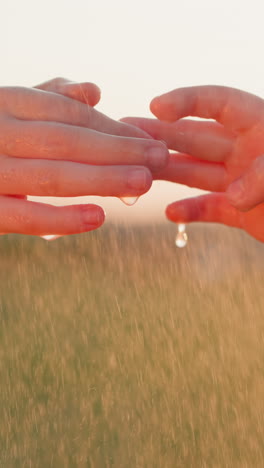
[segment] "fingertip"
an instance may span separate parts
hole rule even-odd
[[[206,205],[206,199],[203,195],[199,197],[196,197],[184,199],[173,203],[168,206],[166,212],[168,219],[174,222],[179,223],[187,223],[200,221],[205,220],[204,205]]]
[[[153,180],[153,176],[151,172],[148,168],[145,168],[146,172],[146,188],[145,192],[149,191],[152,186]]]
[[[98,104],[101,98],[101,90],[96,84],[92,83],[88,83],[89,87],[90,87],[90,92],[88,93],[88,97],[89,105],[93,107]],[[93,92],[91,92],[92,89]]]
[[[150,111],[157,117],[159,117],[160,109],[160,96],[156,96],[150,103]]]
[[[96,207],[97,217],[97,227],[98,227],[102,226],[105,221],[106,214],[105,213],[104,209],[101,207],[97,205],[93,205]]]
[[[81,231],[83,232],[87,232],[98,228],[101,227],[105,220],[105,213],[103,209],[99,206],[97,205],[88,204],[90,205],[81,205],[81,218],[82,226]]]
[[[151,171],[146,167],[141,167],[141,169],[139,169],[144,171],[144,182],[143,193],[145,193],[149,191],[152,185],[153,179],[153,177]]]
[[[165,214],[168,220],[173,221],[174,219],[174,215],[173,204],[171,204],[166,207]]]
[[[187,219],[186,213],[187,215],[184,204],[179,202],[175,202],[167,206],[165,213],[167,218],[171,221],[174,222],[186,222],[186,217]]]
[[[147,168],[142,166],[138,166],[128,171],[127,190],[130,192],[124,196],[130,197],[128,196],[140,196],[147,192],[151,187],[152,183],[152,176],[151,171]]]
[[[94,107],[100,101],[101,95],[101,90],[96,84],[88,82],[82,83],[69,82],[69,83],[62,84],[66,93],[62,92],[69,97],[89,105],[89,106]]]
[[[176,121],[177,119],[175,108],[174,104],[170,95],[170,93],[167,93],[160,96],[155,97],[151,102],[150,105],[150,109],[151,111],[158,119],[163,120],[169,122]]]

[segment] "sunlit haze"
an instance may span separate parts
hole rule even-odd
[[[98,84],[102,91],[102,99],[97,109],[117,119],[127,115],[150,116],[149,103],[154,96],[178,87],[202,84],[215,84],[236,87],[264,97],[264,78],[263,55],[264,34],[263,27],[264,7],[263,1],[241,2],[241,0],[214,2],[208,0],[192,1],[163,0],[159,2],[136,0],[129,2],[118,0],[111,1],[67,0],[48,0],[41,2],[34,0],[7,0],[1,4],[1,65],[0,85],[15,85],[32,86],[59,75],[77,81],[92,81]],[[162,182],[156,182],[150,193],[146,195],[133,207],[125,207],[119,200],[88,197],[92,202],[96,201],[106,209],[109,220],[140,220],[163,219],[166,205],[180,198],[198,193],[188,188]]]

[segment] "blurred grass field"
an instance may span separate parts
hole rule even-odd
[[[175,226],[167,224],[161,226],[129,227],[107,226],[97,232],[63,239],[50,243],[38,239],[20,236],[7,236],[0,239],[1,264],[0,279],[1,294],[0,327],[0,468],[90,467],[149,468],[205,467],[256,468],[264,466],[264,246],[238,231],[216,226],[189,226],[189,246],[181,251],[174,247]]]

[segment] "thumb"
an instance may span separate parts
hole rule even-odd
[[[230,184],[227,190],[226,194],[229,201],[236,208],[241,211],[247,211],[251,209],[264,202],[264,154],[256,159],[248,169],[241,177]]]

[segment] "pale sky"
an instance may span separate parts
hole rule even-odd
[[[264,10],[264,0],[245,2],[238,0],[181,0],[144,0],[127,1],[123,0],[45,0],[1,0],[1,26],[0,30],[1,58],[0,86],[7,85],[31,86],[57,76],[62,76],[77,81],[93,81],[101,87],[102,99],[98,109],[114,118],[130,115],[151,116],[147,105],[154,96],[178,87],[202,84],[215,84],[236,87],[264,97],[264,30],[263,26]],[[124,207],[118,199],[97,199],[106,210],[109,220],[120,219],[135,220],[143,214],[146,221],[150,220],[154,213],[161,220],[167,203],[198,192],[174,184],[159,182],[133,207]],[[95,197],[88,197],[94,203]]]

